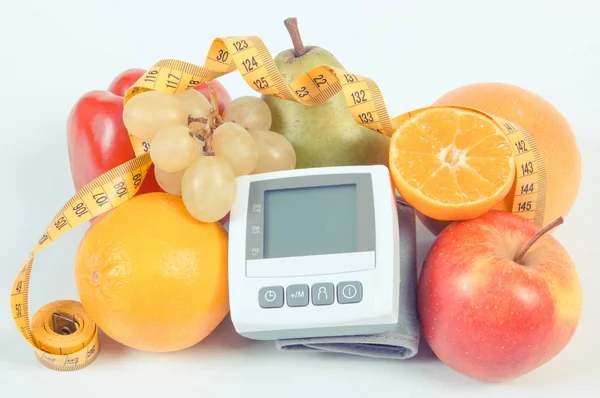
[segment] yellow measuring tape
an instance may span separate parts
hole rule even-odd
[[[148,90],[154,90],[174,94],[238,70],[248,85],[254,90],[260,93],[298,102],[308,106],[320,104],[342,91],[348,107],[354,120],[362,126],[388,136],[393,134],[397,126],[417,111],[409,112],[390,119],[381,91],[373,80],[347,71],[327,65],[316,66],[294,81],[287,83],[281,74],[263,41],[254,35],[246,37],[227,37],[215,39],[210,48],[203,67],[177,60],[163,60],[158,62],[129,89],[125,95],[125,103],[135,95]],[[542,153],[530,135],[522,128],[511,122],[478,110],[489,116],[504,130],[514,147],[517,171],[515,190],[508,194],[514,196],[512,212],[516,213],[541,226],[544,220],[546,177]],[[136,155],[141,154],[148,150],[149,144],[129,135]]]
[[[69,200],[52,220],[26,261],[12,286],[10,302],[13,319],[23,337],[34,347],[36,356],[42,364],[54,370],[65,371],[80,369],[90,364],[99,354],[98,327],[77,301],[57,301],[46,305],[36,312],[30,324],[28,301],[30,277],[34,258],[40,251],[63,234],[90,219],[110,210],[132,198],[137,192],[148,172],[151,162],[145,143],[130,135],[136,157],[93,180]],[[238,70],[248,85],[257,92],[301,103],[310,106],[322,103],[342,91],[351,114],[358,124],[388,136],[393,134],[397,125],[414,113],[409,112],[390,120],[381,92],[374,81],[338,68],[322,65],[315,67],[290,84],[284,80],[262,40],[255,36],[218,38],[213,41],[203,67],[176,60],[161,60],[150,69],[126,93],[124,102],[143,91],[154,90],[174,94]],[[543,224],[546,180],[542,154],[530,135],[519,126],[491,115],[508,136],[514,146],[517,166],[517,180],[515,186],[513,212],[529,219],[539,225]]]

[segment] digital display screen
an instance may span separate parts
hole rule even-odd
[[[264,207],[263,250],[264,258],[273,258],[297,256],[318,255],[353,252],[358,251],[358,223],[357,190],[356,184],[310,187],[270,190],[264,191]]]

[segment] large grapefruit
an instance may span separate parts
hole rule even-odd
[[[503,83],[476,83],[455,89],[445,94],[433,103],[433,105],[461,105],[476,108],[516,123],[529,132],[539,147],[543,155],[547,172],[547,193],[545,209],[544,226],[561,216],[566,217],[574,203],[579,190],[581,177],[581,157],[575,135],[567,120],[551,103],[537,95],[520,87]],[[447,222],[434,220],[419,214],[419,218],[428,229],[436,235],[446,226]],[[494,208],[499,210],[511,211],[515,185],[510,192]]]

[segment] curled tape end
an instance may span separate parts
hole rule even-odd
[[[71,371],[80,369],[89,365],[97,358],[100,348],[98,327],[79,302],[70,300],[62,300],[49,303],[40,308],[34,315],[32,319],[32,332],[35,337],[37,347],[35,351],[36,357],[45,367],[59,371]]]

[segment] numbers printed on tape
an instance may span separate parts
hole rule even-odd
[[[282,76],[262,40],[255,36],[218,38],[213,41],[203,67],[176,60],[164,60],[157,63],[130,88],[125,96],[125,103],[134,95],[147,90],[157,90],[169,93],[177,93],[232,72],[237,69],[249,86],[257,92],[301,103],[310,106],[322,103],[341,91],[345,97],[347,105],[355,121],[360,125],[388,136],[392,135],[399,121],[411,113],[390,119],[381,93],[376,83],[369,79],[347,71],[327,65],[319,65],[288,84]],[[488,115],[500,123],[515,146],[515,154],[518,172],[516,189],[514,195],[513,211],[542,226],[544,217],[546,178],[542,154],[530,135],[523,129],[493,115]],[[136,155],[148,151],[149,145],[134,137],[130,136]]]
[[[390,137],[402,120],[411,116],[411,111],[390,120],[381,92],[376,83],[368,78],[328,65],[316,66],[293,82],[286,82],[262,40],[255,36],[218,38],[213,41],[203,67],[177,60],[162,60],[149,69],[127,92],[124,99],[125,104],[135,95],[151,89],[172,94],[181,92],[237,70],[252,89],[262,94],[269,95],[311,106],[323,103],[341,91],[355,123]],[[96,178],[69,200],[53,219],[40,238],[13,283],[10,302],[13,319],[23,337],[34,347],[36,356],[42,364],[52,369],[62,371],[80,369],[88,365],[97,357],[100,348],[97,328],[78,302],[62,301],[54,302],[42,307],[34,316],[34,322],[30,323],[28,301],[30,276],[35,255],[63,234],[81,224],[126,202],[137,193],[151,165],[148,143],[130,135],[131,144],[137,157]],[[488,114],[498,123],[513,143],[517,169],[513,207],[512,211],[542,226],[544,219],[546,184],[546,173],[541,152],[532,138],[525,130],[515,124]],[[80,326],[78,330],[57,340],[48,321],[58,311]]]
[[[278,70],[272,57],[261,39],[254,36],[247,37],[227,37],[215,39],[210,48],[203,67],[176,60],[163,60],[157,63],[130,88],[125,96],[125,103],[136,94],[149,90],[155,90],[174,94],[196,86],[237,70],[251,88],[260,93],[298,102],[308,106],[320,104],[342,91],[354,120],[363,126],[387,135],[392,135],[394,128],[387,112],[381,92],[375,82],[367,78],[327,65],[319,65],[288,84]],[[137,155],[148,151],[148,144],[132,136],[132,144]]]
[[[513,123],[497,117],[493,116],[500,124],[505,131],[507,136],[512,143],[516,158],[517,170],[515,189],[512,212],[521,215],[539,226],[543,226],[545,211],[545,205],[547,178],[543,156],[539,148],[531,136],[521,127]]]
[[[85,312],[79,303],[72,301],[59,301],[48,304],[36,312],[30,324],[28,299],[31,271],[35,255],[66,232],[87,221],[125,202],[136,194],[145,177],[151,164],[150,154],[144,154],[121,165],[95,179],[72,197],[57,214],[42,235],[13,283],[10,299],[12,315],[17,327],[25,339],[34,347],[36,356],[42,364],[54,370],[63,371],[80,369],[90,364],[97,356],[100,348],[97,327],[93,321]],[[53,314],[58,314],[72,318],[77,327],[75,331],[67,336],[54,332],[50,324]]]

